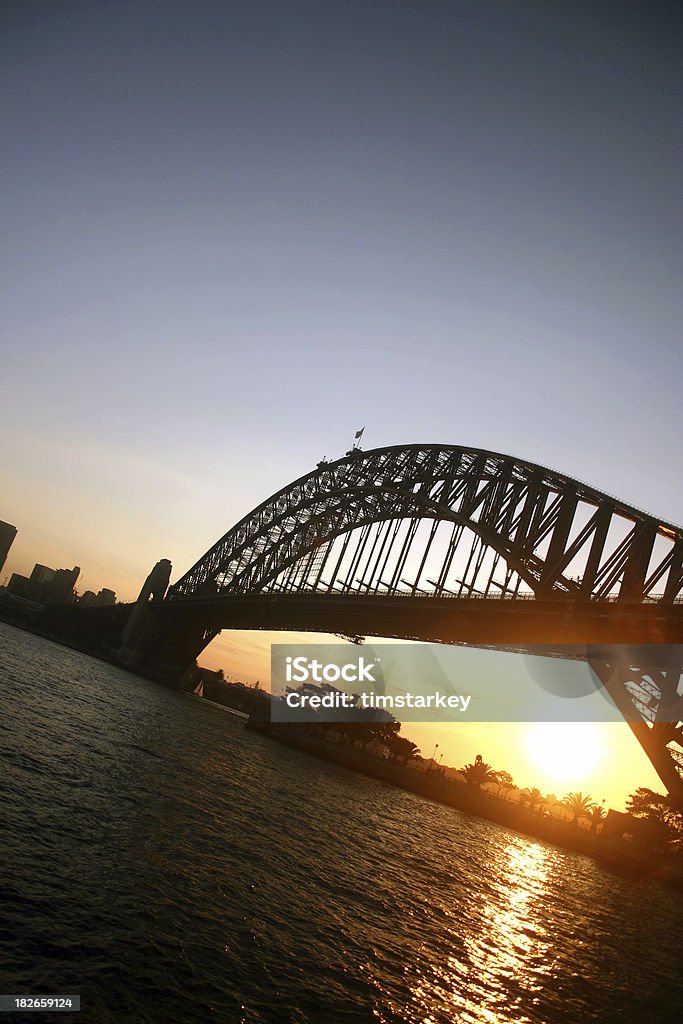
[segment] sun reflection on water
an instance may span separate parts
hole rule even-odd
[[[552,853],[541,846],[516,837],[494,849],[488,863],[488,895],[483,899],[475,896],[476,886],[469,887],[473,903],[452,907],[446,936],[450,949],[444,948],[439,956],[423,947],[416,963],[406,969],[406,980],[410,994],[407,1004],[399,1009],[403,1020],[423,1024],[438,1024],[456,1020],[465,1024],[524,1024],[531,1020],[521,1009],[522,1002],[527,1006],[549,976],[552,961],[546,930],[543,923],[552,872]]]

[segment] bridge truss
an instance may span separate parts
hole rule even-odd
[[[568,605],[599,614],[602,609],[632,614],[639,605],[643,615],[657,611],[656,622],[674,623],[673,643],[683,642],[677,634],[683,590],[683,530],[556,471],[506,455],[460,446],[412,445],[351,452],[335,462],[320,462],[315,470],[279,491],[234,526],[168,591],[168,601],[178,602],[260,595],[330,595],[361,599],[401,597],[442,599],[482,600],[482,615],[489,602],[556,602],[559,616]],[[616,667],[605,661],[605,668],[625,713],[637,710],[639,720],[631,725],[667,787],[683,802],[683,725],[659,719],[676,704],[683,666],[653,667],[645,663]],[[671,627],[661,637],[655,628],[648,640],[672,643]]]

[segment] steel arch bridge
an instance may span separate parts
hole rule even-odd
[[[352,452],[339,461],[319,463],[316,469],[270,497],[229,531],[168,591],[171,599],[212,592],[233,593],[313,591],[452,594],[503,597],[573,597],[583,601],[658,602],[671,605],[683,594],[683,530],[556,472],[525,461],[478,449],[435,445],[411,445]]]
[[[683,530],[559,472],[510,456],[470,447],[420,444],[362,451],[356,447],[339,460],[319,463],[315,469],[273,495],[226,533],[169,591],[163,604],[169,613],[162,646],[168,660],[193,657],[223,628],[319,630],[349,635],[379,635],[517,649],[556,651],[559,644],[640,644],[638,656],[615,664],[611,648],[592,655],[616,702],[629,722],[670,793],[683,805],[683,724],[671,721],[670,707],[677,703],[683,664],[662,663],[660,645],[683,644]]]

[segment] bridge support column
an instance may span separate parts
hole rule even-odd
[[[139,667],[144,663],[146,656],[153,648],[158,638],[159,624],[147,603],[138,601],[134,606],[121,635],[121,645],[117,653],[117,660],[121,665],[132,668]]]
[[[161,559],[153,568],[144,582],[136,602],[121,634],[121,644],[117,653],[117,661],[122,665],[133,668],[141,666],[145,662],[146,656],[154,647],[158,640],[159,622],[150,605],[150,601],[162,601],[168,587],[172,565],[168,559]]]
[[[220,631],[188,620],[185,612],[181,609],[175,610],[171,601],[158,604],[136,605],[122,634],[122,642],[117,659],[122,666],[140,670],[163,679],[179,681],[188,670],[194,666],[196,660],[203,650]]]
[[[202,620],[206,614],[184,604],[164,600],[171,572],[171,562],[167,559],[161,559],[149,574],[121,634],[121,640],[116,659],[122,666],[167,680],[179,681],[208,644],[221,631]]]

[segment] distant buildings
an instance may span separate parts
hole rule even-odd
[[[37,562],[29,578],[17,573],[12,574],[7,588],[10,593],[34,602],[47,605],[73,603],[76,599],[74,588],[81,571],[77,565],[72,569],[62,569],[54,570]]]
[[[31,599],[29,595],[33,592],[34,587],[29,578],[17,573],[13,573],[10,579],[7,589],[9,593],[22,598]]]
[[[103,587],[97,595],[93,592],[88,590],[83,593],[78,600],[79,607],[113,606],[116,602],[116,596],[115,592]]]
[[[19,573],[13,573],[5,590],[3,590],[4,599],[10,599],[8,595],[42,605],[53,605],[78,603],[84,608],[98,606],[112,606],[116,604],[116,594],[112,589],[102,588],[97,594],[87,590],[80,598],[74,589],[81,572],[79,565],[70,569],[62,568],[57,570],[36,562],[30,576],[25,576]],[[17,528],[10,524],[0,520],[0,570],[2,570],[11,546],[17,534]]]
[[[4,566],[8,553],[17,533],[17,528],[6,522],[0,521],[0,572]]]

